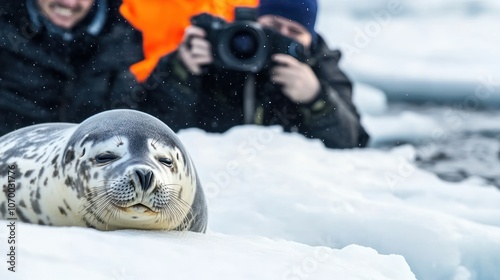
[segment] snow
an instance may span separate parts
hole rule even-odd
[[[434,116],[428,116],[406,110],[399,112],[388,113],[388,103],[387,98],[384,92],[367,84],[361,83],[354,83],[353,101],[362,118],[362,124],[368,132],[371,138],[369,145],[374,146],[397,143],[411,143],[427,141],[431,139],[435,138],[443,132],[445,128],[445,124],[439,123]]]
[[[219,234],[178,233],[174,232],[153,232],[129,230],[112,232],[99,232],[95,230],[82,228],[57,228],[20,224],[18,231],[20,236],[18,253],[19,263],[15,273],[6,270],[2,261],[1,279],[98,279],[117,280],[167,279],[301,279],[296,277],[312,276],[316,279],[329,279],[334,276],[344,279],[415,279],[403,257],[394,255],[386,256],[379,255],[375,250],[355,245],[351,245],[339,250],[326,247],[314,247],[283,240],[273,240],[261,237],[242,237]],[[3,232],[5,227],[5,222],[1,222]]]
[[[0,279],[50,279],[68,279],[68,274],[73,279],[135,279],[161,276],[167,271],[176,279],[457,279],[500,279],[500,193],[496,188],[471,180],[459,184],[443,182],[432,174],[414,167],[415,149],[408,145],[385,151],[373,149],[355,150],[328,150],[317,140],[306,139],[300,135],[283,133],[280,127],[235,127],[225,134],[209,134],[197,129],[184,130],[178,134],[195,162],[208,200],[209,212],[209,229],[207,234],[134,231],[101,232],[83,228],[56,228],[18,223],[18,273],[7,272],[5,260],[0,266]],[[4,220],[0,224],[0,250],[5,257],[7,224]]]
[[[372,248],[383,254],[398,254],[403,255],[418,279],[452,279],[461,275],[470,275],[469,279],[499,279],[500,268],[493,264],[500,263],[500,209],[500,193],[497,189],[473,184],[452,184],[441,181],[434,175],[417,169],[413,163],[415,151],[411,146],[400,147],[387,152],[372,149],[349,151],[325,150],[318,141],[305,139],[299,135],[281,133],[279,128],[269,129],[254,127],[234,128],[225,135],[208,135],[196,130],[185,131],[181,136],[186,145],[191,148],[193,158],[206,167],[200,171],[208,197],[211,213],[210,230],[233,235],[258,235],[273,238],[282,238],[314,246],[318,245],[339,248],[354,244]],[[205,147],[217,147],[221,142],[225,143],[223,151]]]
[[[500,56],[496,46],[500,43],[500,33],[496,31],[500,23],[500,3],[495,0],[440,0],[436,1],[384,0],[356,1],[338,0],[334,1],[320,0],[320,11],[317,28],[318,32],[326,37],[328,43],[341,49],[344,53],[343,68],[357,81],[368,83],[385,91],[391,100],[404,101],[427,101],[431,100],[442,103],[461,102],[465,99],[474,98],[476,102],[486,106],[500,106],[500,80],[498,76]]]
[[[394,116],[363,117],[362,122],[370,135],[370,145],[375,146],[382,144],[395,142],[410,143],[432,139],[434,134],[441,131],[441,127],[433,118],[409,111],[406,111]]]
[[[388,105],[386,96],[384,92],[376,88],[366,84],[362,83],[355,83],[353,90],[353,101],[358,111],[362,116],[367,114],[372,115],[380,115],[386,112]]]

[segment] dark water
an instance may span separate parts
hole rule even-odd
[[[421,168],[437,174],[442,180],[457,182],[473,178],[480,183],[494,185],[500,189],[500,109],[478,110],[465,110],[447,106],[417,105],[409,105],[395,104],[390,107],[388,114],[397,114],[404,111],[411,111],[423,116],[431,118],[442,127],[442,133],[436,133],[432,136],[425,139],[418,139],[411,143],[416,148],[417,154],[417,165]],[[406,144],[396,140],[392,143],[384,143],[385,147]]]

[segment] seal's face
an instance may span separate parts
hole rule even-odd
[[[90,131],[69,147],[63,160],[64,170],[72,170],[77,172],[65,172],[69,174],[80,174],[79,178],[66,177],[67,185],[80,196],[82,201],[80,209],[81,217],[87,226],[105,230],[124,228],[183,230],[188,228],[190,222],[187,218],[194,199],[196,190],[196,177],[193,173],[194,168],[180,146],[176,145],[176,139],[171,139],[173,134],[163,134],[159,131],[152,131],[144,128],[135,130],[128,125],[128,130],[120,131],[119,127],[114,131],[98,129]]]

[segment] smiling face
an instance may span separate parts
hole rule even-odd
[[[310,48],[312,41],[312,36],[308,30],[304,26],[299,23],[294,21],[287,18],[276,15],[263,15],[258,18],[258,22],[262,25],[269,28],[273,29],[279,32],[283,35],[289,37],[302,44],[306,49]]]
[[[95,0],[37,0],[38,5],[43,15],[49,19],[53,24],[60,27],[64,29],[71,29],[78,23],[87,15],[94,4]]]

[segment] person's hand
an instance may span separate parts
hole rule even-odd
[[[206,32],[201,28],[194,26],[188,26],[185,31],[183,39],[178,49],[179,58],[190,72],[194,75],[200,75],[202,71],[201,68],[203,65],[207,65],[213,62],[213,58],[211,45],[206,39]]]
[[[282,54],[274,54],[271,59],[279,65],[274,67],[271,70],[271,81],[278,84],[282,85],[283,87],[282,91],[288,98],[297,103],[307,103],[315,99],[320,90],[320,83],[310,66],[299,61],[290,55]]]

